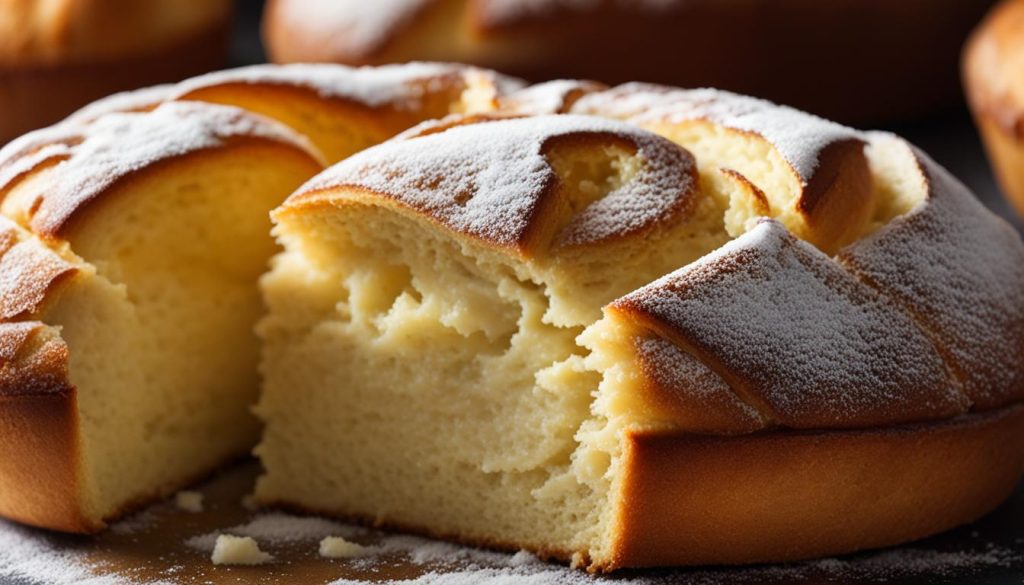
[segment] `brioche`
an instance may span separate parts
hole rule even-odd
[[[255,445],[263,421],[257,501],[498,548],[527,550],[595,571],[647,566],[788,561],[906,542],[974,520],[1001,503],[1024,472],[1024,242],[943,169],[895,135],[855,130],[781,106],[721,91],[559,80],[529,87],[493,72],[451,65],[414,64],[376,69],[335,66],[264,66],[220,73],[97,102],[58,125],[12,142],[0,155],[0,516],[63,531],[92,532],[142,502],[169,494]]]
[[[267,426],[257,452],[266,470],[255,491],[260,501],[503,548],[523,548],[599,571],[635,566],[771,562],[837,554],[916,539],[981,516],[1009,493],[1024,469],[1021,349],[1024,345],[1024,246],[1012,228],[986,211],[959,183],[902,140],[888,134],[859,132],[759,100],[708,90],[687,91],[636,83],[605,90],[560,82],[503,97],[512,113],[462,115],[422,125],[338,163],[303,186],[272,214],[283,251],[262,283],[270,313],[261,321],[264,386],[257,413]]]
[[[776,0],[768,6],[759,0],[662,0],[658,2],[525,0],[396,0],[381,3],[353,0],[268,0],[263,17],[263,38],[270,58],[277,63],[332,62],[354,65],[374,65],[421,60],[458,61],[494,68],[535,81],[565,78],[591,78],[617,84],[637,80],[689,87],[711,86],[765,97],[850,123],[890,121],[939,111],[960,101],[955,65],[962,42],[994,0],[904,0],[900,2],[849,0]]]
[[[226,51],[231,12],[231,0],[1,0],[0,8],[0,145],[31,129],[53,123],[89,102],[114,92],[177,80],[222,66]]]
[[[4,218],[2,251],[4,379],[0,413],[0,514],[23,522],[66,531],[91,532],[140,505],[173,492],[253,447],[260,428],[248,410],[258,394],[258,345],[251,329],[263,309],[256,281],[275,250],[267,213],[324,166],[324,157],[310,139],[273,120],[227,104],[227,95],[217,95],[218,104],[175,98],[166,87],[109,99],[57,126],[25,135],[0,151],[0,210]],[[271,73],[292,84],[307,108],[316,99],[330,125],[344,122],[332,109],[341,102],[363,107],[352,115],[371,126],[398,132],[402,121],[433,114],[441,98],[459,102],[474,71],[453,66],[411,66],[359,72],[335,67],[337,76],[322,78],[322,97],[311,80],[299,84],[293,68],[271,68]],[[333,126],[313,127],[319,120],[306,125],[311,138],[323,139]],[[187,84],[187,92],[216,85],[203,77]],[[260,77],[258,68],[229,74],[234,79]],[[286,113],[290,103],[282,97],[277,106]]]
[[[967,96],[977,125],[1000,184],[1009,201],[1019,213],[1024,214],[1024,1],[1008,0],[999,4],[973,33],[964,51],[963,75]]]

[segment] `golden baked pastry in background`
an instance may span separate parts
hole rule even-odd
[[[258,66],[214,74],[96,102],[61,124],[25,136],[0,151],[0,516],[63,531],[93,532],[141,503],[178,488],[255,444],[266,471],[255,489],[259,501],[499,548],[523,548],[598,572],[626,567],[787,561],[906,542],[976,519],[1003,501],[1024,471],[1024,243],[936,163],[895,135],[851,129],[795,110],[723,91],[565,81],[530,86],[489,71],[454,65],[418,64],[355,69],[332,65]],[[254,403],[265,432],[249,417]]]
[[[996,7],[973,34],[964,52],[963,73],[966,93],[982,138],[1002,189],[1020,214],[1024,214],[1024,0],[1006,0]]]
[[[566,2],[554,0],[403,0],[384,2],[356,0],[267,0],[262,31],[269,58],[275,62],[335,62],[353,65],[397,63],[415,60],[458,61],[496,69],[535,81],[563,78],[590,78],[613,84],[638,80],[687,87],[715,87],[763,97],[848,123],[878,123],[920,117],[961,102],[956,65],[963,40],[993,0],[729,0],[672,0],[652,2],[609,0]]]
[[[233,2],[227,0],[0,0],[0,144],[30,130],[55,122],[86,103],[114,92],[177,80],[223,66]]]

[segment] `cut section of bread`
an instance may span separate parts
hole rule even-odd
[[[269,211],[323,167],[322,145],[336,158],[384,139],[423,119],[471,108],[495,108],[499,94],[519,83],[494,73],[455,65],[412,64],[375,70],[338,67],[255,67],[110,97],[79,112],[62,124],[21,137],[0,152],[0,211],[18,238],[0,262],[6,352],[0,423],[0,515],[63,531],[91,532],[140,504],[170,493],[254,446],[259,426],[250,411],[258,392],[257,343],[252,327],[264,310],[256,282],[277,249],[270,234]]]
[[[246,405],[255,400],[259,384],[255,369],[258,347],[250,328],[263,309],[255,284],[274,249],[266,213],[322,165],[313,147],[285,127],[234,108],[196,104],[167,104],[145,114],[114,114],[87,125],[67,125],[29,135],[2,152],[3,209],[6,246],[2,257],[5,370],[8,380],[0,397],[1,514],[24,522],[67,531],[92,531],[138,504],[168,494],[249,450],[259,430]],[[14,383],[18,376],[35,378],[38,384]]]
[[[963,61],[963,78],[968,100],[991,161],[1004,192],[1019,213],[1024,214],[1024,0],[1003,0],[986,18],[972,35],[964,50]]]
[[[428,122],[337,164],[305,185],[273,214],[283,251],[262,283],[270,312],[257,328],[263,340],[264,393],[256,410],[267,426],[258,453],[266,469],[255,494],[261,501],[502,548],[520,547],[600,571],[636,566],[781,561],[836,554],[919,538],[977,518],[1002,501],[1024,470],[1021,394],[1022,301],[1010,293],[1024,285],[1024,246],[1011,228],[982,208],[963,187],[897,137],[851,130],[793,110],[726,93],[631,85],[607,90],[563,84],[538,89],[538,99],[507,97],[509,111]]]

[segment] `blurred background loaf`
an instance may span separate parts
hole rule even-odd
[[[997,6],[972,35],[964,51],[963,73],[965,88],[977,124],[996,174],[1005,193],[1020,213],[1024,213],[1024,0],[1005,0]]]
[[[589,78],[612,84],[638,80],[687,87],[711,86],[766,98],[857,126],[875,124],[934,113],[961,102],[956,64],[963,39],[993,2],[988,0],[696,0],[568,2],[553,0],[268,0],[262,27],[269,58],[279,63],[317,61],[369,64],[423,60],[459,61],[496,69],[534,81],[556,78]]]
[[[225,60],[232,7],[232,0],[0,0],[0,144],[29,130],[55,122],[86,103],[114,92],[176,80],[223,66]]]

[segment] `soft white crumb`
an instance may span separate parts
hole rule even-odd
[[[369,548],[336,536],[328,536],[321,541],[319,547],[319,555],[326,558],[343,559],[356,558],[366,556],[369,552]]]
[[[203,500],[204,496],[201,492],[193,491],[181,491],[176,494],[175,499],[176,507],[180,510],[193,513],[198,513],[203,512],[204,508]]]
[[[259,565],[272,561],[274,556],[260,550],[258,543],[252,537],[239,537],[223,534],[218,536],[211,558],[214,565]]]

